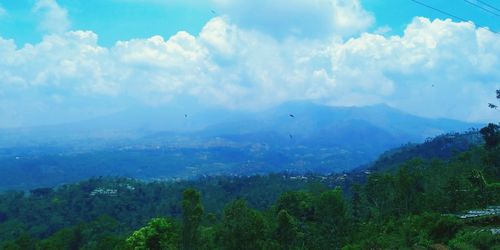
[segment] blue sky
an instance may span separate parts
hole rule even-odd
[[[145,38],[157,35],[168,37],[182,30],[195,34],[214,16],[212,10],[216,11],[216,15],[223,15],[222,10],[217,9],[217,4],[205,0],[195,1],[148,0],[144,1],[130,0],[58,0],[59,5],[67,9],[69,18],[73,29],[82,30],[91,30],[99,34],[99,42],[104,46],[110,46],[119,40],[128,40],[134,38]],[[363,7],[374,14],[376,21],[372,29],[386,26],[392,28],[390,34],[400,34],[411,20],[416,16],[422,16],[432,18],[450,18],[449,16],[427,8],[409,0],[388,1],[378,0],[362,0]],[[14,39],[18,45],[39,42],[44,33],[37,28],[39,20],[32,12],[35,0],[0,0],[1,6],[9,12],[8,17],[4,17],[0,23],[0,33],[5,38]],[[474,21],[477,25],[489,27],[493,30],[500,31],[500,22],[499,17],[471,5],[461,0],[422,0],[420,1],[465,19]],[[496,2],[490,0],[491,4]]]
[[[166,4],[159,1],[131,1],[109,0],[87,0],[83,1],[67,0],[59,0],[58,4],[68,10],[68,17],[71,22],[73,29],[82,30],[91,30],[99,34],[101,45],[109,46],[120,40],[126,40],[134,38],[145,38],[155,35],[160,35],[168,37],[182,30],[194,33],[198,33],[203,26],[213,15],[210,11],[209,3],[200,5],[176,3]],[[36,1],[31,0],[22,0],[18,1],[2,0],[0,2],[4,8],[8,10],[9,16],[3,19],[0,25],[0,32],[4,37],[15,39],[18,44],[39,42],[44,33],[38,29],[39,18],[31,12]]]
[[[383,0],[256,0],[252,1],[234,0],[164,0],[0,0],[0,127],[32,126],[81,120],[138,105],[169,107],[172,103],[193,100],[204,105],[216,105],[231,109],[261,109],[287,101],[306,100],[332,105],[350,106],[384,103],[414,114],[429,117],[442,117],[472,121],[487,121],[498,118],[498,114],[488,109],[485,103],[494,101],[494,90],[500,87],[500,35],[491,31],[500,31],[500,12],[490,8],[497,16],[470,5],[467,1],[481,5],[477,0],[418,0],[473,22],[466,23],[422,6],[410,0],[387,1]],[[494,6],[500,9],[500,2],[484,0]]]

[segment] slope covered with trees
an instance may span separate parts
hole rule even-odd
[[[142,182],[130,179],[95,179],[54,189],[35,189],[28,193],[14,191],[2,193],[0,199],[0,248],[7,249],[341,249],[361,249],[442,248],[448,246],[454,249],[500,249],[500,238],[498,232],[500,225],[500,184],[500,127],[492,124],[480,131],[486,142],[446,161],[414,158],[386,171],[376,171],[368,175],[365,182],[338,188],[349,175],[334,175],[330,176],[278,174],[246,177],[236,176],[209,177],[191,181],[173,182]],[[473,208],[477,212],[464,214]]]
[[[463,133],[449,133],[437,136],[433,138],[428,138],[424,143],[410,143],[385,152],[374,162],[363,167],[375,171],[388,171],[395,170],[403,163],[414,158],[420,158],[426,160],[438,159],[446,161],[454,157],[460,153],[470,150],[476,146],[483,144],[484,142],[483,138],[478,130],[473,129]]]

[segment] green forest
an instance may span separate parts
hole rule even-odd
[[[500,250],[500,18],[500,0],[75,0],[0,0],[0,250]]]
[[[147,182],[124,178],[96,178],[55,188],[38,188],[29,192],[9,191],[0,194],[0,249],[7,249],[500,249],[499,219],[500,189],[500,127],[494,123],[480,130],[485,143],[445,160],[416,158],[400,162],[395,168],[392,160],[386,169],[379,160],[376,170],[367,169],[363,175],[352,173],[324,176],[311,174],[297,175],[283,173],[249,176],[215,176],[183,181]],[[390,156],[385,155],[382,160],[387,161]]]

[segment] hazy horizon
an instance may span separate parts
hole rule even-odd
[[[500,21],[500,1],[486,0],[0,0],[0,249],[242,249],[500,249]]]

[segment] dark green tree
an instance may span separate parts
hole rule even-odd
[[[284,250],[292,249],[296,242],[299,234],[297,224],[294,218],[288,214],[287,210],[280,210],[277,216],[277,226],[275,232],[275,236],[277,241]]]
[[[9,250],[34,250],[36,249],[37,241],[29,235],[25,233],[23,233],[15,240],[9,241],[3,244],[0,244],[0,249]]]
[[[199,236],[200,234],[199,229],[200,223],[202,219],[203,213],[203,208],[201,202],[201,197],[199,192],[191,188],[188,188],[183,193],[183,199],[182,203],[183,213],[182,239],[182,248],[188,250],[196,249],[199,243]]]
[[[399,215],[406,215],[413,212],[416,212],[422,207],[418,204],[421,200],[421,195],[424,190],[423,186],[421,182],[422,178],[419,174],[418,167],[421,163],[420,161],[410,161],[400,168],[397,173],[395,177],[395,196],[395,201]]]
[[[463,189],[460,180],[457,176],[452,176],[447,181],[444,187],[444,193],[446,196],[444,197],[445,205],[445,209],[449,212],[453,212],[458,211],[461,207],[461,205],[465,202],[464,198],[466,198],[464,194],[466,190]]]
[[[249,208],[244,200],[236,200],[225,207],[221,225],[219,227],[217,234],[217,244],[223,249],[231,250],[236,249],[245,250],[262,249],[266,240],[266,224],[264,218],[259,212]]]
[[[395,191],[394,185],[395,179],[391,174],[385,173],[376,173],[369,176],[368,180],[364,187],[364,191],[368,204],[370,211],[370,216],[376,218],[383,218],[392,215],[394,210]]]
[[[485,146],[488,148],[493,148],[500,144],[500,126],[492,123],[489,123],[488,125],[480,130],[480,132],[482,136],[485,141]]]
[[[170,250],[179,249],[178,244],[178,233],[175,227],[172,222],[167,219],[163,218],[153,218],[148,224],[148,225],[136,231],[126,240],[127,244],[130,249],[139,250]]]
[[[349,223],[348,225],[346,204],[342,196],[342,192],[338,187],[336,189],[324,192],[320,196],[316,203],[315,220],[318,224],[321,236],[321,249],[339,249],[345,242],[348,230]]]
[[[300,191],[296,192],[286,192],[281,195],[278,200],[276,206],[276,211],[286,210],[290,215],[302,221],[309,220],[313,218],[314,212],[314,208],[311,194],[306,192]]]
[[[351,203],[352,216],[354,221],[357,222],[361,221],[363,216],[363,208],[361,192],[362,190],[360,185],[358,184],[354,184],[351,190],[352,190]]]

